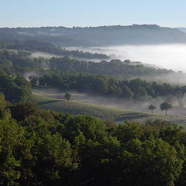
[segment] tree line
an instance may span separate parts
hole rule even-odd
[[[116,97],[116,98],[133,99],[139,100],[142,99],[146,99],[157,98],[160,96],[167,96],[170,100],[174,98],[181,99],[186,92],[186,86],[173,86],[167,83],[161,84],[156,83],[158,82],[148,82],[144,80],[139,79],[139,78],[128,81],[126,80],[121,81],[114,78],[111,78],[101,74],[100,75],[82,74],[74,74],[73,72],[70,74],[65,73],[61,74],[57,72],[53,72],[55,73],[47,74],[39,78],[35,76],[31,76],[29,77],[32,87],[48,87],[57,88],[63,90],[73,90],[87,93],[96,95]],[[181,100],[180,103],[181,106]]]
[[[74,59],[72,59],[66,56],[65,57],[57,58],[46,59],[42,57],[35,58],[31,56],[31,52],[22,51],[0,50],[0,67],[12,72],[24,74],[25,72],[32,71],[44,71],[49,70],[47,72],[59,70],[62,74],[64,72],[68,72],[72,71],[77,74],[78,73],[85,73],[94,75],[103,74],[107,76],[113,77],[120,80],[126,79],[127,80],[138,78],[143,79],[147,81],[157,81],[163,83],[167,80],[166,82],[171,82],[170,80],[173,76],[179,80],[185,78],[185,74],[181,73],[177,73],[170,70],[160,69],[145,66],[139,62],[132,62],[129,60],[122,61],[120,60],[112,60],[108,62],[103,60],[99,63],[89,61]],[[41,47],[45,47],[42,44]]]
[[[110,57],[104,54],[93,53],[80,51],[78,50],[69,50],[63,49],[52,44],[47,42],[36,40],[27,40],[18,43],[14,45],[12,44],[8,46],[7,45],[7,49],[24,50],[33,52],[40,51],[38,52],[43,52],[58,55],[67,56],[71,56],[79,58],[94,59],[109,59]]]
[[[9,74],[0,71],[0,93],[3,93],[5,96],[7,101],[14,103],[22,101],[26,101],[30,98],[31,94],[31,83],[24,78],[24,77],[20,75],[14,76],[13,74]]]

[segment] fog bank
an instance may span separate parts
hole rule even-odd
[[[87,48],[83,47],[76,48],[76,49],[85,51],[86,52],[97,52],[109,55],[110,56],[114,59],[115,58],[121,59],[122,61],[128,59],[132,61],[140,61],[140,62],[149,64],[157,66],[161,68],[170,69],[174,70],[175,71],[181,71],[186,72],[186,45],[178,44],[172,44],[168,45],[134,45],[136,46],[130,45],[117,46],[101,47],[93,47]],[[75,48],[70,47],[72,48],[67,48],[69,49],[73,49]]]

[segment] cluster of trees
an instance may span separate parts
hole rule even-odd
[[[116,59],[112,60],[108,62],[104,60],[103,60],[99,63],[97,63],[89,61],[85,61],[74,59],[70,59],[69,57],[57,58],[53,57],[50,61],[50,68],[53,70],[57,69],[64,72],[64,71],[75,70],[80,73],[99,74],[103,74],[113,76],[119,78],[125,78],[127,79],[137,77],[144,77],[142,78],[148,77],[149,80],[153,77],[155,77],[163,75],[168,75],[173,73],[173,71],[171,71],[163,69],[156,69],[151,67],[147,67],[145,66],[141,63],[134,63],[137,65],[132,65],[133,63],[129,60],[123,61]],[[176,74],[177,73],[173,74],[176,75]]]
[[[173,86],[167,83],[161,84],[156,83],[158,82],[149,82],[139,79],[139,78],[128,81],[124,80],[122,81],[102,75],[78,74],[77,75],[73,74],[59,74],[55,72],[50,75],[45,75],[39,79],[35,76],[30,76],[29,78],[31,82],[32,86],[51,87],[60,89],[65,90],[75,90],[81,92],[91,93],[95,95],[110,96],[119,98],[132,99],[138,99],[151,98],[149,97],[156,98],[159,96],[166,96],[172,99],[176,97],[180,99],[183,97],[186,92],[186,86]]]
[[[161,111],[166,110],[166,114],[167,116],[167,111],[172,109],[173,108],[171,103],[170,103],[166,101],[161,104],[160,105],[160,109],[163,110]],[[149,111],[150,109],[153,115],[153,112],[156,108],[157,107],[151,104],[149,107]]]
[[[0,100],[0,185],[27,185],[56,186],[63,185],[70,186],[77,185],[94,186],[98,185],[109,186],[120,186],[124,184],[133,186],[137,185],[150,186],[164,185],[167,186],[185,186],[186,164],[186,133],[182,127],[168,122],[159,120],[151,121],[147,121],[145,125],[127,121],[123,124],[116,125],[113,121],[108,120],[104,122],[91,116],[72,116],[68,114],[58,113],[50,111],[41,111],[35,103],[18,103],[12,106],[4,100],[4,96],[1,93]]]
[[[20,40],[8,40],[0,39],[0,49],[5,49],[11,46],[17,45],[22,43],[22,41]]]
[[[0,69],[4,69],[3,70],[12,72],[17,73],[21,73],[23,74],[24,72],[34,70],[48,68],[50,63],[49,60],[41,57],[37,58],[31,58],[31,54],[30,52],[20,51],[10,51],[4,50],[1,52],[0,50]]]
[[[0,92],[4,94],[6,98],[6,100],[14,103],[17,102],[22,101],[26,101],[30,98],[31,94],[31,83],[24,78],[23,76],[19,75],[18,74],[15,78],[12,74],[3,73],[5,72],[0,71]]]

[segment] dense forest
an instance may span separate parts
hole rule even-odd
[[[123,124],[117,125],[112,121],[108,120],[104,122],[91,116],[72,116],[68,114],[58,113],[50,111],[40,111],[37,105],[33,103],[19,103],[12,105],[4,100],[4,96],[0,94],[0,134],[1,138],[0,143],[0,179],[1,177],[0,185],[39,185],[43,186],[60,185],[80,185],[95,186],[99,185],[112,186],[114,185],[119,186],[125,184],[133,186],[139,185],[148,186],[166,185],[167,186],[180,186],[185,185],[185,179],[186,163],[185,159],[186,133],[183,128],[175,124],[169,122],[157,120],[155,121],[146,121],[145,125],[127,121]]]
[[[142,80],[138,78],[130,81],[125,80],[121,81],[102,75],[90,75],[86,74],[84,75],[80,74],[75,75],[74,73],[68,74],[64,74],[58,75],[57,73],[53,73],[50,75],[45,75],[42,77],[38,78],[35,76],[31,76],[29,77],[32,87],[40,87],[55,88],[60,89],[64,91],[70,91],[68,90],[82,92],[89,94],[109,97],[122,98],[128,100],[132,99],[139,100],[158,98],[159,96],[166,97],[171,101],[176,99],[181,100],[186,92],[186,86],[172,86],[166,83],[162,84],[158,84],[157,82],[149,82]],[[180,106],[182,105],[180,100]]]
[[[177,73],[171,70],[149,67],[142,64],[144,63],[136,62],[132,62],[129,60],[122,61],[117,59],[109,60],[111,61],[102,60],[101,62],[97,63],[89,61],[73,59],[71,59],[68,57],[60,58],[56,58],[54,57],[50,59],[50,68],[55,70],[56,69],[64,72],[65,71],[74,70],[80,73],[98,74],[102,74],[112,76],[119,79],[127,79],[140,78],[144,79],[148,81],[157,81],[161,83],[167,82],[175,84],[175,81],[173,79],[173,76],[176,80],[177,78],[176,85],[182,82],[185,77],[186,79],[186,75],[185,73],[177,72]]]

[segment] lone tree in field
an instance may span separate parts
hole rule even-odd
[[[153,115],[153,110],[157,108],[155,106],[151,104],[149,107],[149,111],[150,109]]]
[[[64,97],[65,99],[69,101],[70,99],[71,101],[71,97],[72,97],[70,93],[68,92],[67,92]]]
[[[166,110],[166,114],[167,116],[167,111],[172,109],[172,104],[168,102],[162,102],[164,103],[160,104],[160,109],[163,110],[161,111]]]

